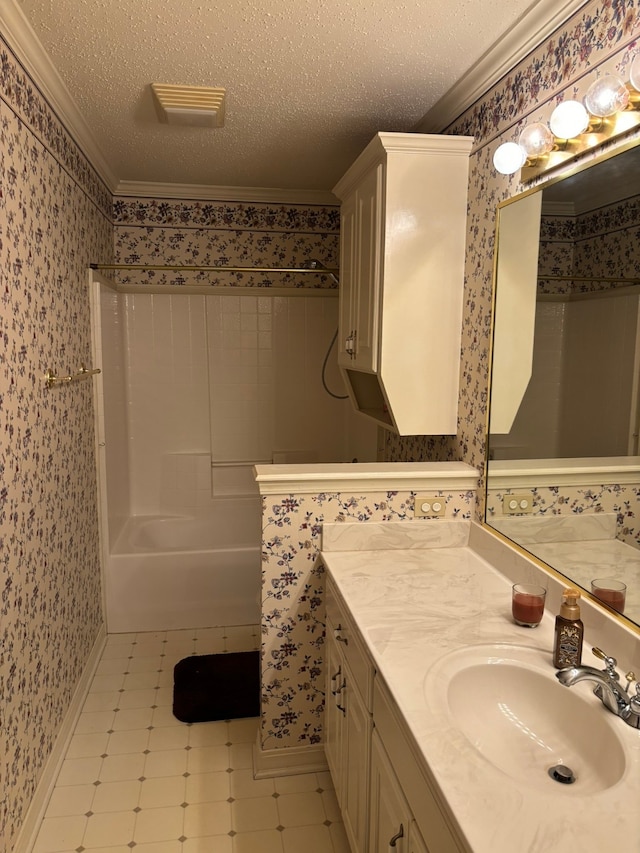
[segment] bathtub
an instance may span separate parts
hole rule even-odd
[[[260,498],[235,498],[217,501],[213,510],[205,517],[156,516],[134,516],[127,520],[108,559],[105,582],[107,628],[110,633],[154,631],[227,625],[257,624],[260,620],[261,559],[260,554]]]

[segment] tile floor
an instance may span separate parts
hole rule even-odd
[[[258,647],[258,626],[232,627],[150,633],[110,635],[69,747],[32,853],[162,853],[350,853],[329,773],[314,773],[255,781],[252,772],[252,747],[257,735],[258,718],[193,724],[180,723],[172,714],[173,666],[187,655],[250,650]]]

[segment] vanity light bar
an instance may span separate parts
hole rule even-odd
[[[494,154],[493,161],[497,171],[508,176],[520,170],[521,182],[527,183],[548,171],[575,159],[584,153],[608,141],[630,133],[640,127],[640,53],[634,57],[630,67],[630,83],[625,83],[618,75],[608,74],[598,77],[587,90],[583,103],[576,100],[566,100],[557,105],[550,118],[549,127],[540,122],[525,126],[517,142],[507,142],[500,145]]]
[[[521,182],[527,183],[550,170],[570,162],[591,149],[601,145],[607,141],[620,137],[640,127],[640,113],[636,107],[626,109],[606,119],[601,119],[598,125],[586,131],[576,138],[568,139],[555,139],[554,146],[552,150],[546,154],[536,158],[527,159],[520,171]]]

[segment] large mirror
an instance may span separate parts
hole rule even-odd
[[[640,140],[564,177],[550,181],[505,203],[498,208],[492,371],[487,472],[486,523],[547,563],[589,593],[593,578],[612,578],[627,584],[624,616],[640,627],[640,459],[638,447],[640,411]]]

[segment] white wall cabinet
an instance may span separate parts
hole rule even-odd
[[[341,203],[340,311],[338,359],[352,402],[358,411],[399,434],[456,434],[457,418],[469,155],[472,138],[422,134],[378,133],[334,189]]]

